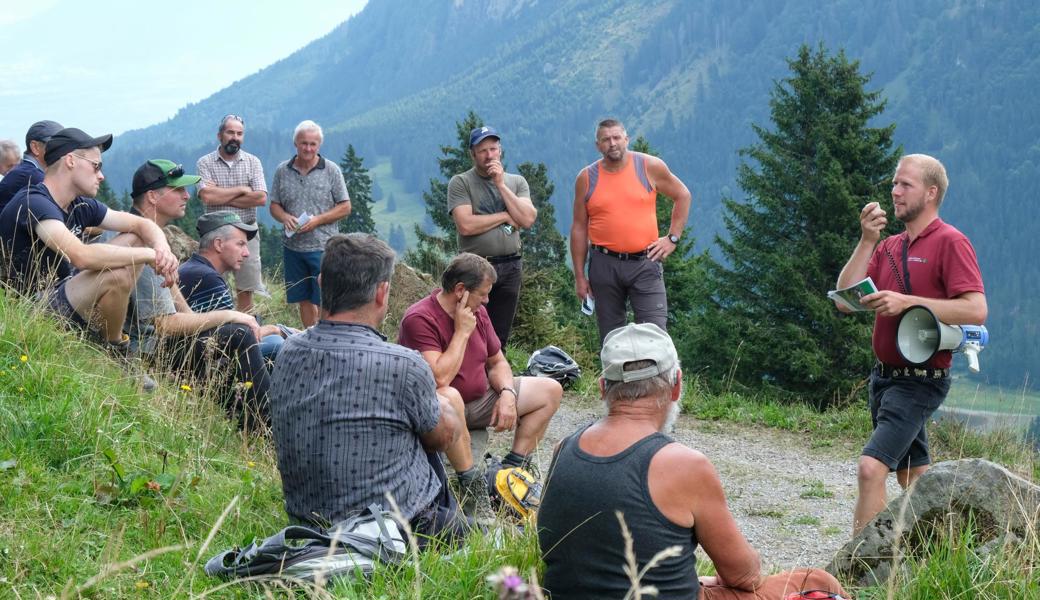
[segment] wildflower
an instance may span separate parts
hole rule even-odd
[[[254,468],[256,465],[257,464],[253,461],[248,461],[247,463],[247,467],[250,468]]]
[[[18,392],[23,392],[25,391],[24,387],[19,387],[18,390]]]
[[[22,363],[26,363],[28,360],[28,356],[24,354],[20,356],[20,360]]]
[[[160,484],[153,480],[149,480],[146,484],[147,489],[154,492],[160,492],[161,488]]]
[[[181,384],[180,387],[181,390],[187,392],[191,392],[192,390],[191,386],[187,384]]]
[[[140,580],[135,583],[135,588],[139,590],[143,590],[149,587],[151,585],[146,581]]]
[[[254,386],[253,385],[252,381],[246,381],[242,383],[242,386],[244,390],[248,390],[252,388]]]

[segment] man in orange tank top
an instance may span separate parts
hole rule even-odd
[[[629,138],[622,123],[612,118],[598,123],[595,145],[604,158],[582,169],[577,175],[570,243],[578,296],[580,300],[595,299],[595,311],[601,344],[608,332],[626,324],[627,306],[630,302],[637,323],[651,322],[666,330],[667,320],[667,303],[663,278],[663,261],[675,250],[687,221],[691,200],[691,192],[669,169],[664,161],[654,156],[628,150]],[[659,237],[656,215],[656,197],[660,192],[674,201],[668,235]]]

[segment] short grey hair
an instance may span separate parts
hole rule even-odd
[[[0,140],[0,158],[5,157],[12,157],[16,159],[21,156],[21,150],[17,143],[11,140]]]
[[[670,371],[644,379],[629,382],[604,380],[604,402],[609,407],[618,402],[629,402],[645,398],[654,398],[659,406],[663,406],[667,400],[676,381],[679,370],[678,362]],[[630,362],[624,365],[623,371],[635,371],[654,366],[656,361],[648,360],[639,360]]]
[[[225,241],[232,237],[232,233],[237,228],[232,224],[228,224],[219,227],[203,235],[199,241],[199,251],[211,249],[217,240]]]
[[[323,142],[323,130],[317,123],[311,120],[304,120],[297,125],[293,134],[293,142],[295,143],[300,133],[310,131],[316,132],[319,138],[319,142]]]

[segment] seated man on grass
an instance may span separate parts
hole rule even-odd
[[[318,324],[286,340],[274,369],[272,395],[273,432],[286,509],[291,521],[329,526],[375,503],[391,509],[385,495],[390,494],[424,546],[434,536],[457,542],[469,527],[448,489],[445,472],[438,453],[451,445],[462,425],[450,401],[438,395],[429,367],[416,352],[388,342],[377,329],[386,316],[395,254],[387,244],[368,234],[334,235],[326,244],[319,271],[323,318]]]
[[[257,232],[257,226],[244,223],[239,215],[231,211],[217,211],[201,215],[197,221],[197,229],[200,236],[198,251],[179,267],[179,288],[193,312],[203,313],[219,310],[235,310],[235,300],[224,277],[224,273],[237,271],[249,255],[248,242]],[[296,331],[277,325],[261,325],[260,330],[260,350],[265,359],[274,362],[285,338]]]
[[[532,454],[561,402],[563,389],[556,380],[536,377],[514,377],[485,308],[490,291],[496,280],[496,271],[486,259],[471,253],[461,253],[452,260],[442,275],[442,287],[407,309],[400,325],[399,342],[420,352],[433,371],[439,394],[449,398],[464,420],[465,426],[458,440],[448,448],[446,454],[456,474],[465,510],[482,524],[489,524],[492,518],[485,481],[474,464],[468,430],[491,427],[498,431],[516,431],[511,450],[503,459],[503,466],[521,466],[526,468]]]
[[[0,233],[5,253],[6,281],[19,293],[29,296],[39,295],[51,311],[100,340],[115,355],[125,355],[129,348],[129,339],[123,332],[130,294],[143,266],[147,265],[157,273],[160,286],[170,286],[176,282],[178,264],[161,229],[153,222],[135,215],[111,209],[94,199],[103,180],[101,154],[111,146],[112,135],[94,138],[74,127],[56,132],[47,143],[45,152],[46,172],[43,181],[20,189],[0,214]],[[88,226],[121,233],[105,244],[84,244],[79,237]]]
[[[603,372],[600,385],[608,414],[561,441],[556,448],[538,516],[539,540],[546,566],[544,584],[554,600],[625,597],[632,585],[624,569],[626,544],[617,512],[621,514],[630,533],[637,568],[641,570],[659,553],[674,545],[679,550],[646,572],[640,583],[657,587],[660,599],[707,600],[781,600],[796,590],[825,590],[847,596],[838,582],[826,571],[801,569],[762,577],[758,555],[745,539],[728,508],[718,473],[705,455],[666,436],[678,414],[682,383],[678,358],[670,336],[653,323],[641,323],[615,329],[606,336],[601,353]],[[716,576],[697,577],[694,551],[699,543],[716,568]]]
[[[130,328],[144,357],[175,370],[187,366],[198,380],[210,382],[227,410],[247,431],[269,422],[268,398],[270,383],[268,372],[257,343],[259,328],[253,315],[231,310],[217,310],[197,314],[189,306],[177,286],[163,287],[162,281],[151,267],[145,265],[137,281],[134,294],[135,306]],[[189,195],[186,187],[197,183],[201,177],[184,174],[183,168],[169,160],[148,160],[136,170],[133,180],[133,212],[162,227],[184,215]]]

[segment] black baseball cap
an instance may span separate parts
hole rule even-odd
[[[259,228],[254,224],[246,224],[237,213],[230,211],[216,211],[200,216],[197,221],[197,229],[200,236],[204,235],[226,225],[231,225],[245,232],[247,236],[247,240],[253,238],[256,234]]]
[[[45,157],[45,163],[49,166],[64,156],[76,150],[100,147],[102,152],[106,151],[112,145],[113,137],[110,133],[99,137],[92,137],[81,130],[76,128],[65,128],[54,134],[47,143]]]
[[[61,124],[50,120],[45,120],[34,123],[28,130],[25,137],[25,145],[28,150],[31,141],[38,141],[45,144],[57,133],[65,127]]]
[[[159,189],[163,187],[180,188],[196,184],[201,180],[201,176],[185,174],[183,167],[171,161],[163,159],[152,159],[140,166],[136,171],[132,180],[132,189],[131,196],[135,198],[148,191]]]

